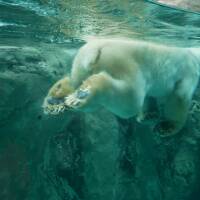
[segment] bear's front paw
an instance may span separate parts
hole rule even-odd
[[[87,103],[89,95],[90,95],[90,88],[89,86],[85,88],[81,88],[77,90],[77,91],[70,95],[66,97],[65,98],[65,103],[66,107],[73,108],[73,109],[77,109],[82,107]]]
[[[177,130],[176,123],[172,121],[164,120],[166,121],[162,121],[160,122],[155,126],[153,131],[157,133],[162,137],[166,137],[171,136],[177,133],[178,132]]]
[[[46,97],[42,107],[43,107],[44,113],[49,115],[49,114],[53,115],[57,115],[65,111],[64,99],[55,98],[51,97]]]

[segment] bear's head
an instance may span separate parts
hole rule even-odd
[[[67,76],[57,81],[50,89],[47,95],[44,100],[43,107],[45,115],[46,114],[54,114],[54,115],[58,114],[66,109],[66,107],[64,103],[65,99],[65,97],[72,93],[75,90],[70,82],[70,78]]]

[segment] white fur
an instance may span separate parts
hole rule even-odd
[[[166,103],[164,114],[167,119],[177,124],[177,128],[176,132],[182,127],[186,119],[187,113],[193,94],[198,82],[199,77],[200,59],[200,48],[182,48],[166,46],[147,42],[135,41],[128,39],[98,39],[92,38],[81,48],[75,58],[71,73],[71,80],[74,88],[86,88],[90,85],[90,94],[86,99],[79,101],[76,100],[76,95],[73,95],[65,101],[66,105],[84,111],[90,111],[99,106],[103,106],[118,116],[126,118],[140,114],[143,110],[145,99],[150,96],[154,97],[159,101],[164,99]],[[75,102],[73,106],[71,102]]]
[[[194,56],[192,51],[188,49],[164,46],[145,42],[120,39],[93,39],[81,48],[75,60],[72,71],[72,80],[78,81],[80,85],[84,80],[93,74],[103,71],[110,75],[113,79],[113,85],[118,81],[124,81],[125,88],[128,90],[127,95],[131,95],[131,90],[137,93],[136,100],[134,96],[133,101],[138,101],[138,106],[142,107],[143,99],[147,96],[152,96],[158,98],[168,95],[174,90],[178,81],[183,81],[183,85],[178,92],[186,97],[190,100],[197,83],[199,72],[199,63],[195,59],[196,55]],[[130,102],[128,106],[130,110],[135,104],[135,102]],[[128,101],[129,96],[125,96],[123,101]],[[112,104],[117,99],[111,99]],[[100,56],[96,63],[93,62]],[[132,114],[135,115],[139,108]],[[119,108],[116,107],[116,115]],[[116,98],[120,100],[120,95]],[[105,106],[108,105],[108,100]]]

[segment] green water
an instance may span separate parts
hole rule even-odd
[[[6,0],[0,0],[0,200],[196,200],[200,199],[199,177],[200,161],[199,157],[200,149],[200,116],[198,108],[189,115],[187,123],[179,135],[164,139],[160,138],[152,133],[148,126],[139,125],[133,119],[123,120],[103,109],[96,113],[85,114],[77,112],[65,113],[59,116],[45,116],[41,107],[44,98],[50,86],[70,70],[73,59],[77,51],[84,43],[83,38],[90,35],[103,36],[117,36],[156,42],[178,46],[200,46],[200,15],[194,13],[155,4],[149,1],[135,0],[116,1],[112,0]],[[198,88],[193,99],[198,103],[200,99]]]

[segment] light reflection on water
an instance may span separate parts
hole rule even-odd
[[[198,0],[190,1],[192,0],[148,0],[150,1],[161,4],[161,5],[170,6],[173,8],[180,9],[190,12],[194,12],[198,14],[200,14],[200,1]]]
[[[51,0],[0,0],[0,43],[6,43],[9,39],[14,41],[17,39],[22,38],[26,41],[39,42],[65,43],[75,39],[79,40],[86,35],[96,35],[105,36],[109,35],[126,36],[133,38],[138,38],[147,40],[160,41],[163,43],[170,43],[185,46],[198,45],[200,42],[200,15],[185,12],[164,7],[141,0],[109,1],[104,0],[100,1],[88,0],[90,1],[81,0],[77,1],[71,0],[66,1],[62,0],[55,1]]]

